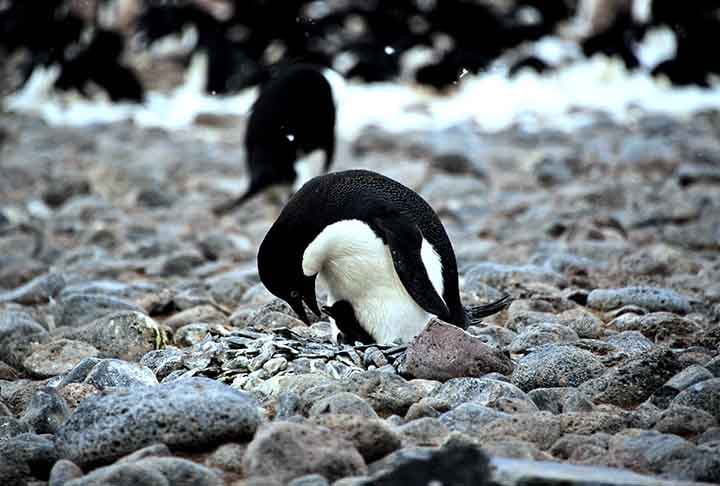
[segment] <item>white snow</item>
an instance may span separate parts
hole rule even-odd
[[[685,116],[699,109],[712,107],[720,108],[720,83],[710,89],[671,87],[667,81],[653,79],[646,70],[628,72],[620,62],[597,56],[589,60],[580,58],[575,45],[550,37],[533,46],[533,52],[555,63],[572,58],[576,61],[542,77],[532,72],[523,72],[511,80],[507,76],[507,66],[500,60],[487,72],[477,75],[464,73],[456,91],[449,95],[441,95],[404,82],[367,84],[356,82],[345,82],[335,73],[328,72],[338,110],[338,131],[340,136],[351,138],[368,124],[377,124],[392,132],[413,129],[441,128],[472,118],[485,130],[500,130],[516,122],[527,128],[550,127],[569,129],[587,121],[587,115],[578,109],[605,111],[618,120],[629,120],[640,110]],[[58,94],[49,88],[57,75],[57,68],[36,70],[24,88],[4,100],[4,109],[35,114],[52,124],[84,125],[132,119],[138,125],[177,129],[190,127],[198,114],[247,115],[258,90],[253,88],[232,96],[209,95],[203,92],[206,56],[196,55],[188,70],[184,84],[169,93],[148,92],[145,105],[117,104],[102,98],[88,100],[75,95]],[[675,48],[673,34],[659,30],[651,33],[643,45],[638,46],[638,54],[643,66],[651,66],[672,54]]]

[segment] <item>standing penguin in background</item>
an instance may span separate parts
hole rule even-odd
[[[318,149],[324,152],[323,172],[327,171],[333,160],[335,148],[335,128],[336,110],[331,86],[319,68],[308,65],[298,64],[283,69],[263,86],[258,98],[253,105],[245,136],[246,160],[250,178],[249,187],[242,196],[214,208],[215,214],[222,214],[232,210],[245,202],[262,190],[273,185],[293,185],[302,171],[299,159],[309,156]],[[301,174],[302,182],[322,172],[312,174]]]
[[[460,301],[456,260],[450,241],[436,213],[417,193],[397,182],[379,174],[363,170],[349,170],[316,177],[303,186],[290,200],[261,243],[258,254],[259,276],[268,290],[288,303],[303,321],[308,322],[303,302],[316,314],[320,315],[315,292],[316,276],[320,276],[329,291],[327,312],[338,319],[338,329],[352,336],[368,336],[378,343],[406,343],[423,330],[432,315],[465,329],[470,321],[496,313],[508,305],[508,298],[466,310]]]

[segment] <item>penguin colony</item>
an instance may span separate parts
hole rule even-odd
[[[9,89],[18,89],[38,66],[59,66],[60,74],[54,87],[90,95],[90,85],[103,89],[113,101],[143,102],[145,91],[136,73],[124,60],[130,38],[136,50],[143,50],[156,41],[192,28],[198,34],[190,51],[179,56],[187,64],[194,53],[207,55],[206,92],[213,94],[232,93],[270,80],[278,64],[304,62],[333,68],[347,78],[369,82],[393,80],[406,73],[417,83],[444,91],[458,84],[459,73],[482,71],[508,49],[558,33],[588,3],[610,10],[608,22],[601,22],[579,42],[586,57],[599,53],[620,57],[629,69],[639,68],[635,45],[650,27],[667,26],[676,34],[677,52],[653,68],[653,74],[667,76],[674,84],[708,86],[708,76],[720,73],[720,62],[710,48],[720,41],[720,3],[715,0],[693,0],[692,9],[675,0],[651,0],[650,17],[639,22],[631,13],[633,0],[514,0],[506,3],[487,0],[349,0],[345,1],[279,0],[89,0],[81,3],[70,0],[1,0],[0,5],[0,57],[18,59],[19,80]],[[416,47],[424,47],[433,54],[411,72],[403,73],[403,57]],[[518,59],[508,72],[512,76],[524,67],[541,72],[554,68],[541,58],[530,56]]]

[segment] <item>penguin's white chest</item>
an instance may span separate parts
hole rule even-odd
[[[354,309],[357,320],[378,343],[408,342],[422,330],[432,316],[421,308],[408,293],[394,268],[390,250],[368,225],[358,220],[345,220],[328,226],[317,236],[305,250],[303,258],[303,271],[307,276],[317,274],[328,289],[328,306],[339,300],[347,300]],[[430,280],[438,295],[443,296],[442,266],[440,258],[429,243],[423,239],[421,250],[421,259]]]

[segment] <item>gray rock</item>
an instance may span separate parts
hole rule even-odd
[[[576,387],[588,380],[602,375],[605,371],[603,364],[590,353],[572,346],[564,345],[546,345],[522,358],[518,361],[512,376],[512,382],[524,391],[528,391],[538,388],[567,387]]]
[[[36,391],[25,410],[20,418],[21,421],[27,424],[38,434],[54,434],[70,413],[68,406],[63,397],[60,396],[54,388],[41,388]]]
[[[246,445],[243,445],[235,443],[227,443],[220,446],[206,459],[205,464],[209,467],[216,468],[238,474],[243,474],[242,463],[242,459],[246,450]]]
[[[558,316],[549,312],[529,310],[524,309],[519,306],[513,307],[516,302],[515,300],[510,306],[509,310],[510,318],[505,324],[508,328],[518,332],[521,332],[530,326],[546,324],[559,324],[560,320]]]
[[[71,293],[66,295],[62,295],[59,301],[60,311],[56,321],[58,327],[68,326],[73,327],[77,327],[113,313],[120,311],[133,311],[144,314],[144,310],[132,302],[119,298],[98,294]]]
[[[81,465],[108,462],[146,445],[159,442],[175,448],[196,448],[222,441],[247,438],[252,435],[262,420],[257,403],[247,395],[215,381],[203,378],[188,378],[154,386],[139,386],[119,393],[92,397],[83,401],[58,431],[56,443],[63,456]]]
[[[483,325],[482,327],[474,326],[469,326],[467,332],[474,336],[478,337],[481,341],[493,347],[503,349],[507,347],[517,335],[516,333],[502,326],[490,325]]]
[[[595,434],[600,432],[609,434],[616,433],[626,428],[628,424],[626,419],[619,413],[615,411],[609,412],[598,410],[587,412],[569,412],[558,415],[557,417],[564,434],[579,434],[588,435]]]
[[[478,435],[484,441],[500,441],[509,439],[529,442],[534,444],[543,450],[549,449],[556,440],[560,438],[563,432],[560,420],[548,412],[536,412],[515,414],[489,422],[480,428]]]
[[[652,312],[652,313],[641,315],[629,314],[631,313],[623,314],[609,323],[609,327],[621,331],[638,331],[647,337],[656,341],[662,341],[673,335],[689,335],[699,330],[699,326],[694,322],[688,319],[669,312]]]
[[[626,467],[634,466],[651,472],[660,472],[667,463],[674,458],[689,455],[694,447],[691,443],[675,435],[661,434],[654,431],[643,431],[631,429],[615,436],[609,441],[609,449],[616,459],[619,465]]]
[[[63,376],[61,381],[57,384],[57,388],[61,389],[67,385],[73,383],[80,383],[84,381],[88,374],[96,365],[102,361],[100,358],[89,357],[82,360]]]
[[[601,336],[603,331],[603,322],[595,315],[581,308],[575,308],[564,312],[557,316],[561,324],[566,326],[575,331],[580,338],[589,338],[593,339]]]
[[[638,331],[625,331],[608,337],[606,342],[617,348],[619,352],[623,353],[628,357],[632,359],[640,357],[655,348],[655,344]]]
[[[593,484],[614,485],[652,486],[659,484],[657,478],[645,476],[625,469],[614,469],[606,467],[593,467],[561,463],[533,461],[494,457],[491,464],[494,469],[494,477],[500,479],[502,484],[552,484],[585,485]]]
[[[182,326],[176,330],[174,337],[174,342],[180,347],[188,347],[198,343],[207,337],[210,333],[211,326],[206,323],[193,323]]]
[[[83,472],[77,465],[70,461],[63,459],[59,459],[53,466],[50,472],[49,481],[49,486],[64,486],[71,480],[79,478],[83,476]]]
[[[720,378],[714,378],[708,380],[702,381],[685,389],[672,400],[671,404],[691,407],[708,412],[720,421]]]
[[[226,316],[216,308],[210,305],[199,305],[175,314],[163,323],[174,331],[186,325],[199,322],[206,323],[221,323],[225,321]]]
[[[161,443],[157,443],[141,448],[119,459],[116,463],[120,463],[133,462],[150,457],[170,457],[173,455],[167,445]]]
[[[626,287],[610,289],[595,289],[588,295],[588,306],[599,310],[606,311],[627,305],[635,305],[646,309],[652,312],[657,311],[665,311],[686,314],[692,311],[692,302],[688,297],[669,289],[650,287]]]
[[[575,158],[571,157],[544,156],[535,162],[532,168],[533,174],[540,184],[547,187],[558,185],[572,181],[578,168],[579,163]]]
[[[34,346],[31,354],[24,360],[23,365],[26,370],[35,376],[42,378],[46,378],[55,376],[69,372],[74,367],[81,361],[88,357],[98,357],[99,351],[93,346],[84,342],[65,339],[59,339],[50,342]]]
[[[581,463],[599,465],[607,462],[609,440],[613,437],[610,434],[600,432],[589,435],[566,433],[554,443],[549,452],[555,457],[561,459],[568,460],[574,463]]]
[[[705,363],[704,367],[713,374],[714,377],[719,378],[720,378],[720,356],[716,356],[716,357],[709,361],[710,362]]]
[[[31,476],[38,478],[47,478],[52,465],[57,461],[59,457],[58,452],[53,441],[45,437],[29,433],[18,435],[0,442],[0,464],[3,462],[11,468],[25,472],[24,477],[26,479]]]
[[[205,263],[205,257],[197,250],[193,248],[187,248],[165,255],[161,255],[152,264],[147,267],[146,272],[148,275],[165,277],[176,276],[186,276],[192,273],[194,268]]]
[[[484,486],[490,483],[491,471],[488,458],[482,450],[475,445],[467,444],[450,445],[437,449],[424,448],[420,449],[404,449],[395,453],[395,457],[389,457],[381,464],[375,466],[376,471],[371,480],[362,483],[375,486],[394,486],[432,484],[455,485],[473,485]]]
[[[7,302],[13,302],[24,305],[33,305],[46,303],[51,299],[57,296],[67,282],[62,274],[53,273],[49,273],[34,278],[29,282],[16,289],[6,292],[0,292],[0,303]]]
[[[466,287],[472,287],[479,283],[483,283],[493,287],[502,289],[507,288],[514,284],[530,284],[540,282],[558,287],[565,287],[568,283],[561,274],[551,271],[543,267],[531,265],[519,266],[485,262],[474,265],[466,270],[465,277]]]
[[[9,415],[0,416],[0,441],[14,437],[23,434],[32,432],[32,428],[28,424]]]
[[[3,361],[0,361],[0,380],[8,380],[12,381],[18,378],[18,374],[16,370]]]
[[[322,476],[318,474],[311,474],[309,475],[301,476],[289,482],[287,486],[330,486],[330,483]]]
[[[341,383],[342,388],[367,400],[376,412],[383,417],[392,414],[405,414],[410,406],[423,398],[420,390],[398,375],[375,370],[355,373]]]
[[[259,429],[248,446],[243,460],[244,470],[247,476],[273,476],[282,481],[287,481],[308,474],[319,474],[331,481],[347,476],[364,474],[367,470],[364,460],[355,447],[347,440],[336,436],[327,429],[320,427],[288,422],[272,422]]]
[[[554,414],[559,414],[565,412],[570,412],[591,411],[593,407],[591,398],[575,388],[569,387],[557,387],[555,388],[538,388],[534,389],[528,393],[529,398],[535,403],[540,410],[548,411]]]
[[[221,477],[213,470],[188,460],[174,457],[152,457],[132,462],[126,462],[115,464],[97,469],[84,477],[68,481],[64,486],[99,486],[111,484],[126,485],[149,486],[173,485],[182,486],[220,486],[224,484]]]
[[[23,311],[12,309],[0,310],[0,361],[3,361],[16,368],[21,367],[23,360],[32,352],[32,343],[42,343],[47,341],[48,337],[47,331],[38,323],[34,319],[31,315]]]
[[[535,460],[553,460],[552,456],[548,453],[542,451],[534,445],[528,442],[516,440],[502,440],[498,441],[484,442],[482,446],[484,451],[492,457],[496,457]]]
[[[675,375],[654,393],[651,400],[655,405],[662,408],[666,408],[677,394],[689,387],[697,383],[714,378],[712,374],[704,367],[697,365],[691,365]]]
[[[433,400],[438,403],[439,407],[447,410],[452,409],[464,403],[470,402],[491,407],[499,398],[511,398],[530,401],[526,394],[520,389],[512,384],[497,380],[482,378],[457,378],[448,381],[441,386],[432,396]]]
[[[85,378],[84,382],[93,386],[100,390],[104,390],[111,387],[125,387],[129,388],[146,385],[154,385],[158,384],[157,379],[150,369],[144,366],[115,359],[105,359],[95,365]]]
[[[464,403],[453,409],[441,415],[439,419],[450,431],[463,433],[472,436],[478,436],[479,432],[484,425],[498,419],[509,417],[509,414],[475,403]]]
[[[578,342],[579,338],[576,332],[570,328],[559,324],[545,323],[543,324],[535,324],[525,327],[518,336],[514,338],[509,346],[509,350],[513,353],[522,353],[544,345],[568,343]]]
[[[145,354],[140,360],[140,364],[146,366],[151,369],[156,376],[158,380],[162,380],[171,373],[175,371],[184,369],[184,353],[174,347],[167,347],[165,348],[151,351]]]
[[[69,338],[82,340],[95,346],[101,353],[102,357],[113,358],[118,358],[131,361],[137,360],[149,351],[162,347],[169,342],[169,334],[167,328],[159,324],[155,320],[141,312],[133,311],[121,311],[110,313],[85,325],[64,331],[64,335]]]
[[[605,403],[617,405],[623,407],[633,407],[644,401],[678,371],[680,366],[678,360],[670,350],[663,348],[657,348],[642,356],[610,370],[600,377],[587,381],[580,386],[580,390],[590,395],[595,403]]]
[[[315,416],[323,414],[337,414],[352,415],[371,418],[377,418],[378,416],[368,402],[353,393],[344,392],[340,392],[320,400],[311,406],[309,413],[310,416]]]
[[[483,343],[481,339],[475,337],[455,326],[433,319],[428,325],[409,345],[403,360],[398,369],[400,373],[410,377],[443,381],[453,378],[464,377],[477,377],[492,372],[507,374],[512,373],[512,363],[510,359],[499,351]],[[447,353],[447,349],[453,349],[454,353]]]
[[[381,419],[337,414],[327,414],[311,418],[308,423],[319,425],[327,428],[354,445],[367,463],[379,460],[401,447],[401,437]]]
[[[423,417],[411,421],[398,427],[397,430],[406,445],[419,446],[427,446],[438,447],[444,442],[450,431],[440,419],[432,417]]]
[[[658,420],[654,425],[654,429],[662,433],[683,436],[697,435],[717,425],[717,420],[709,413],[703,410],[679,405],[676,405],[662,411]]]
[[[64,174],[61,176],[52,178],[42,194],[42,200],[51,207],[55,208],[63,205],[69,199],[78,195],[86,195],[90,193],[90,183],[86,178],[78,174]]]

